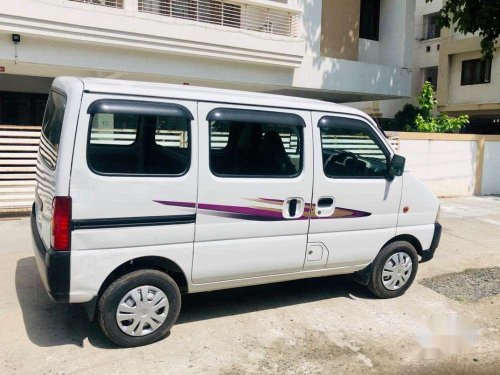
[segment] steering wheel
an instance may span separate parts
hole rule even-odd
[[[348,151],[343,151],[338,154],[333,154],[328,157],[324,164],[324,169],[326,170],[328,165],[333,162],[339,161],[341,160],[345,161],[347,158],[351,158],[355,161],[357,162],[358,160],[357,156],[353,153]]]

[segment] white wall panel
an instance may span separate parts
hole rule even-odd
[[[482,178],[482,184],[481,195],[500,194],[500,142],[490,141],[485,142],[483,165]]]
[[[424,182],[433,192],[439,196],[466,196],[474,194],[477,145],[476,141],[448,141],[426,140],[400,140],[400,154],[407,158],[406,169]]]

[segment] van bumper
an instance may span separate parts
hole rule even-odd
[[[31,225],[33,249],[39,274],[45,289],[52,300],[56,302],[69,303],[70,279],[70,251],[57,252],[50,248],[46,248],[40,236],[36,223],[34,203],[31,214]]]
[[[424,262],[428,261],[432,259],[438,246],[439,246],[442,231],[442,227],[439,223],[435,223],[434,225],[435,227],[433,237],[430,248],[422,251],[422,262]]]

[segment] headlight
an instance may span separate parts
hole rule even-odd
[[[436,217],[435,222],[438,223],[439,223],[440,219],[440,206],[439,204]]]

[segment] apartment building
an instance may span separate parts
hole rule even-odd
[[[133,0],[18,0],[0,2],[0,123],[14,123],[33,124],[40,123],[44,99],[38,93],[46,94],[52,78],[59,75],[71,75],[154,81],[269,92],[310,97],[339,102],[404,97],[411,95],[411,76],[409,68],[411,60],[414,0]]]
[[[437,86],[438,84],[437,97],[439,111],[451,115],[468,114],[471,122],[467,128],[468,132],[492,134],[500,134],[500,59],[499,50],[497,49],[492,59],[485,60],[481,58],[480,37],[473,35],[462,35],[447,29],[442,31],[442,40],[439,57]]]
[[[425,81],[430,81],[434,86],[438,103],[438,110],[451,116],[466,114],[470,117],[470,124],[463,130],[470,133],[500,134],[500,58],[496,51],[492,60],[481,60],[480,36],[474,35],[463,35],[450,29],[441,30],[438,24],[439,11],[444,3],[440,0],[435,0],[429,3],[424,0],[417,0],[414,24],[412,97],[408,99],[402,99],[355,103],[351,104],[362,109],[368,113],[383,118],[390,118],[407,103],[417,105],[417,98]]]

